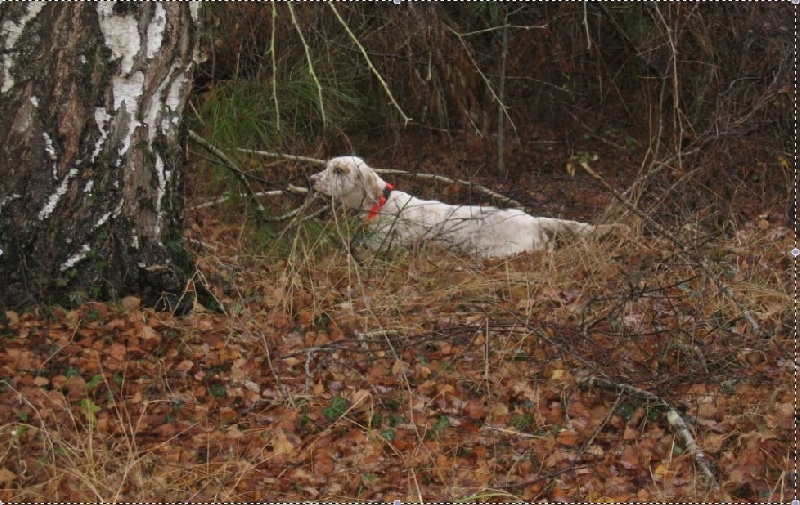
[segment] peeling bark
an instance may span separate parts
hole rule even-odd
[[[198,6],[183,2],[121,3],[109,2],[64,4],[53,2],[9,3],[0,10],[0,236],[0,307],[22,308],[39,303],[73,304],[89,299],[111,299],[130,294],[141,296],[146,304],[172,303],[182,294],[190,265],[182,245],[182,219],[186,129],[182,122],[184,106],[191,89]]]

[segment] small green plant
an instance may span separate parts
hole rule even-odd
[[[227,397],[227,391],[224,385],[220,384],[221,383],[211,384],[210,391],[213,396],[217,398],[222,398]]]
[[[441,433],[444,430],[452,426],[448,416],[440,415],[435,425],[426,434],[426,438],[430,440],[437,438]]]
[[[17,437],[21,437],[26,433],[28,429],[28,425],[24,424],[18,424],[13,428],[12,435]]]
[[[330,405],[322,410],[323,416],[331,422],[334,422],[340,418],[347,410],[349,406],[348,400],[340,396],[334,396],[331,401]]]
[[[85,387],[87,391],[90,391],[103,381],[103,376],[98,374],[95,374],[90,381],[87,382]]]
[[[85,419],[89,424],[93,426],[96,424],[97,420],[96,414],[103,409],[97,405],[90,399],[84,397],[80,403]]]
[[[519,431],[527,431],[531,427],[532,421],[532,415],[530,412],[526,412],[525,414],[512,416],[509,421],[509,425]]]
[[[616,413],[626,420],[630,420],[633,416],[635,412],[640,406],[641,402],[635,400],[631,401],[625,402],[619,406]]]
[[[582,166],[588,166],[589,162],[596,161],[600,158],[596,155],[598,154],[583,151],[579,151],[579,152],[571,156],[566,166],[566,170],[569,176],[574,176],[576,173],[576,164]]]

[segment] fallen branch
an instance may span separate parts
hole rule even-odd
[[[435,174],[421,173],[416,173],[394,169],[373,169],[378,173],[384,175],[399,175],[410,176],[425,179],[429,179],[451,184],[459,184],[492,197],[513,208],[524,210],[524,206],[515,200],[489,189],[489,188],[464,180],[451,178]],[[320,165],[324,165],[327,161],[308,157],[298,156],[266,151],[249,150],[240,148],[239,151],[263,157],[284,159],[294,161],[301,161]]]
[[[429,179],[452,184],[456,183],[485,194],[494,198],[505,204],[517,209],[524,210],[524,206],[515,200],[491,190],[486,187],[467,181],[459,179],[455,179],[435,174],[421,173],[415,173],[394,169],[375,169],[376,172],[383,175],[402,175],[411,176],[423,179]]]
[[[595,386],[645,400],[667,410],[667,418],[669,425],[683,443],[684,447],[693,457],[697,466],[708,481],[714,488],[719,488],[708,458],[698,446],[685,419],[677,410],[664,400],[652,393],[624,383],[618,383],[608,379],[587,375],[576,377],[576,382],[587,387]]]
[[[697,445],[686,422],[677,410],[664,400],[652,393],[624,383],[618,383],[609,379],[578,373],[575,382],[586,387],[595,386],[647,400],[666,410],[668,423],[682,441],[687,450],[692,454],[698,467],[714,488],[719,488],[707,457]],[[548,337],[546,332],[538,331],[532,327],[516,313],[507,309],[504,309],[521,323],[521,325],[543,340],[572,356],[582,363],[588,369],[594,369],[593,365],[572,350],[556,343]]]
[[[214,146],[202,137],[193,131],[189,129],[189,138],[204,148],[216,157],[219,163],[233,173],[236,178],[240,181],[248,198],[256,207],[262,217],[266,217],[264,207],[258,201],[245,173],[222,151]]]
[[[279,190],[264,192],[254,192],[248,180],[249,175],[243,171],[221,150],[217,148],[193,131],[189,130],[190,138],[208,151],[216,158],[216,162],[231,171],[243,185],[245,192],[244,196],[253,203],[258,211],[258,217],[263,222],[278,222],[287,220],[294,217],[307,208],[316,196],[312,193],[301,206],[280,216],[269,216],[264,208],[256,198],[263,196],[276,196],[290,194],[309,194],[309,188],[290,185],[284,190]],[[211,201],[200,204],[195,208],[201,208],[221,203],[227,201],[230,197],[224,196]],[[300,221],[304,221],[314,218],[326,210],[329,206],[327,205],[304,217]]]
[[[526,209],[521,203],[515,200],[481,185],[460,179],[456,179],[443,176],[437,174],[417,173],[394,169],[374,169],[378,173],[384,175],[401,175],[438,181],[450,184],[459,184],[487,195],[510,207],[522,210]],[[245,185],[249,197],[254,198],[259,195],[251,190],[245,174],[223,153],[192,131],[190,131],[190,137],[218,157]],[[306,162],[318,165],[323,165],[328,161],[315,158],[264,151],[239,148],[238,151],[245,153],[268,158],[277,158],[292,161]],[[276,219],[267,217],[267,221]]]
[[[586,464],[577,466],[572,466],[559,470],[557,470],[530,480],[522,481],[504,485],[496,486],[496,489],[504,489],[526,488],[538,483],[550,480],[562,474],[574,471],[586,469],[596,465],[598,463],[594,463],[590,464]]]
[[[266,151],[245,149],[243,148],[236,148],[240,152],[256,155],[261,157],[272,158],[277,158],[292,161],[304,162],[321,165],[323,165],[328,161],[315,158],[293,155],[289,155],[281,153]]]
[[[278,190],[257,192],[252,195],[258,198],[289,195],[296,194],[308,194],[309,190],[308,188],[296,186],[289,184],[285,190]],[[220,204],[230,200],[232,196],[222,196],[220,197],[212,198],[192,207],[195,209],[205,208]],[[249,195],[243,194],[239,194],[239,197],[243,197],[245,198]]]

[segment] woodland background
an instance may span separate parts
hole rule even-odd
[[[9,325],[0,332],[0,402],[0,497],[5,501],[244,501],[248,500],[649,502],[786,501],[796,497],[792,257],[794,238],[788,211],[794,198],[794,6],[779,4],[598,3],[528,4],[205,4],[204,39],[188,123],[199,139],[190,144],[185,241],[198,263],[187,297],[203,290],[191,314],[177,315],[142,308],[136,298],[5,314]],[[632,228],[631,235],[566,244],[509,260],[479,263],[435,249],[384,255],[347,254],[359,221],[297,191],[320,166],[304,160],[254,154],[253,150],[323,159],[340,154],[359,154],[373,166],[449,176],[489,187],[524,204],[531,213],[598,222],[620,220]],[[409,192],[453,203],[495,203],[466,186],[404,176],[391,181]],[[680,434],[673,416],[685,419],[695,449]]]

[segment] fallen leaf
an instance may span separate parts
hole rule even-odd
[[[14,472],[4,467],[0,469],[0,484],[10,484],[16,479],[17,475]]]
[[[127,350],[125,345],[120,343],[115,343],[110,346],[110,350],[109,350],[111,357],[118,361],[124,361],[126,354]]]
[[[288,438],[286,434],[281,430],[276,430],[273,436],[271,441],[273,446],[273,452],[278,455],[282,455],[287,456],[292,455],[295,451],[295,447]]]
[[[557,435],[556,439],[559,444],[567,446],[572,446],[576,444],[578,440],[578,436],[576,432],[569,430],[563,430]]]
[[[138,310],[140,306],[140,302],[141,302],[139,298],[134,296],[127,296],[122,298],[121,303],[123,308],[128,311],[134,311]]]

